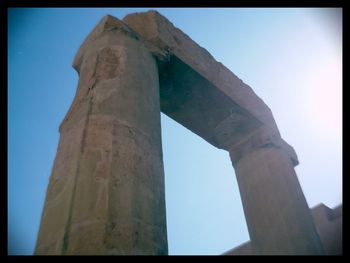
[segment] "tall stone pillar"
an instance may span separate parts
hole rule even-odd
[[[293,149],[278,136],[271,136],[266,132],[259,130],[248,138],[230,148],[230,156],[234,166],[241,196],[245,215],[252,246],[253,254],[262,255],[274,255],[278,254],[291,255],[316,255],[323,254],[323,249],[318,235],[308,206],[295,172],[294,167],[297,163],[297,158]]]
[[[70,109],[60,128],[60,140],[49,184],[36,247],[36,254],[168,254],[166,227],[164,177],[161,142],[159,91],[159,82],[156,62],[142,41],[122,22],[107,15],[96,27],[81,46],[73,64],[79,73],[79,81],[77,93]]]

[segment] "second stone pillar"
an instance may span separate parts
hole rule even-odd
[[[235,170],[242,201],[247,224],[252,244],[253,254],[260,255],[316,255],[323,254],[323,249],[312,218],[310,211],[294,170],[292,160],[280,146],[271,142],[264,145],[251,145],[242,152],[238,153],[239,149],[235,148],[231,149],[230,154]]]

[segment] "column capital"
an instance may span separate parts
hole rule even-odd
[[[264,148],[274,148],[279,149],[285,152],[290,158],[294,167],[299,164],[298,158],[296,153],[292,146],[289,145],[286,141],[281,138],[279,134],[272,129],[265,126],[261,126],[252,133],[247,136],[237,143],[231,146],[229,149],[230,156],[233,164],[237,163],[241,158],[253,151]]]
[[[125,23],[117,18],[110,15],[105,15],[95,27],[89,34],[81,45],[79,49],[74,58],[72,65],[75,70],[80,74],[80,69],[84,59],[85,55],[90,48],[95,49],[107,46],[113,45],[115,42],[115,38],[109,36],[115,32],[120,32],[127,36],[137,40],[144,45],[157,60],[161,62],[169,60],[170,55],[168,47],[161,48],[148,41],[141,36]]]

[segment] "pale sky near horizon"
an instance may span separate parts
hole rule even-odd
[[[195,41],[210,52],[216,60],[222,63],[253,89],[271,109],[282,136],[297,152],[300,163],[295,169],[309,206],[313,207],[321,202],[332,208],[342,203],[342,9],[288,8],[155,8]],[[73,58],[83,40],[104,15],[109,14],[121,19],[128,13],[146,11],[151,8],[91,8],[87,9],[45,8],[9,9],[8,30],[8,253],[26,255],[33,254],[48,181],[56,152],[59,137],[58,128],[72,101],[77,87],[78,75],[71,66]],[[237,184],[233,168],[227,152],[217,149],[179,124],[162,114],[162,137],[165,173],[169,255],[220,254],[249,240]]]

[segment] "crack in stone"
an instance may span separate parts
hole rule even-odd
[[[69,234],[71,226],[72,216],[75,197],[80,169],[81,159],[83,155],[87,132],[89,122],[89,118],[91,111],[92,105],[92,101],[93,97],[90,97],[87,115],[82,137],[80,148],[80,154],[78,163],[75,175],[73,189],[69,210],[68,218],[67,222],[63,239],[62,252],[62,254],[66,254],[67,252],[68,247],[69,243]]]

